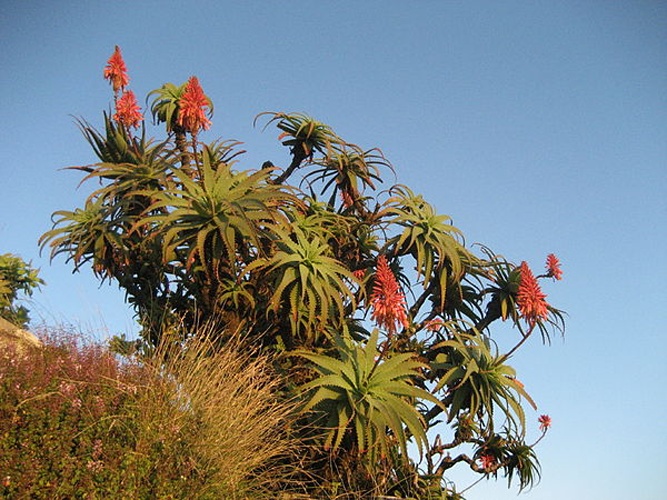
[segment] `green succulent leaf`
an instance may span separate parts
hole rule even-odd
[[[522,436],[525,432],[525,412],[520,401],[525,400],[536,410],[536,404],[516,378],[515,370],[504,363],[505,357],[492,352],[490,340],[481,334],[474,335],[458,333],[453,335],[452,339],[437,344],[434,349],[445,349],[446,354],[437,357],[430,367],[437,375],[437,381],[433,392],[444,391],[453,395],[448,409],[450,421],[462,413],[472,415],[482,414],[487,416],[486,425],[490,431],[494,426],[493,418],[496,408],[500,409],[510,425],[517,429]]]
[[[319,410],[337,416],[337,427],[325,431],[324,442],[332,445],[332,451],[336,450],[346,436],[351,436],[361,450],[368,451],[373,456],[386,455],[394,444],[392,436],[396,438],[402,453],[407,456],[407,441],[411,435],[421,451],[426,446],[425,421],[415,407],[415,400],[422,399],[440,404],[428,391],[413,385],[421,376],[420,369],[425,367],[410,354],[398,354],[384,360],[377,349],[379,331],[374,329],[366,344],[355,342],[347,336],[338,336],[335,356],[299,351],[295,353],[311,362],[318,375],[314,380],[302,385],[300,389],[305,398],[304,411]]]
[[[450,223],[451,218],[445,215],[438,215],[430,204],[425,201],[422,196],[416,195],[406,186],[397,186],[392,189],[393,196],[388,200],[385,212],[388,217],[388,223],[402,228],[402,232],[388,241],[387,246],[392,246],[394,255],[410,255],[415,259],[417,272],[422,276],[424,289],[428,287],[433,277],[437,277],[439,288],[439,308],[444,309],[449,284],[459,284],[464,274],[467,262],[474,259],[464,247],[460,240],[462,236],[461,232]]]
[[[253,271],[257,268],[262,268],[267,277],[273,277],[273,292],[269,301],[269,311],[279,315],[284,306],[289,313],[293,333],[298,334],[301,323],[310,326],[320,323],[326,324],[331,320],[338,324],[343,323],[347,304],[354,304],[355,298],[350,286],[357,281],[350,271],[332,256],[330,246],[315,235],[309,235],[295,227],[292,233],[276,230],[277,238],[274,243],[278,249],[271,258],[258,260],[248,267],[248,271]]]
[[[211,155],[204,155],[201,166],[201,179],[192,179],[186,175],[179,177],[178,187],[155,194],[155,201],[148,209],[153,213],[137,223],[158,226],[163,234],[163,252],[166,261],[174,260],[180,252],[185,254],[189,265],[198,260],[209,275],[214,275],[223,262],[234,269],[238,263],[237,256],[245,257],[244,261],[250,260],[261,252],[262,246],[260,239],[273,237],[271,233],[286,221],[282,208],[298,202],[294,196],[267,183],[271,171],[263,170],[252,173],[244,171],[235,173],[227,163],[211,164]]]

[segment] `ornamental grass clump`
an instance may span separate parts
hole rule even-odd
[[[282,489],[299,489],[299,485],[288,481],[295,470],[292,454],[299,444],[286,436],[295,411],[293,403],[280,400],[280,387],[283,382],[273,371],[267,357],[248,347],[240,337],[233,336],[225,342],[224,348],[210,340],[215,337],[220,338],[221,333],[202,329],[194,339],[181,343],[160,345],[150,366],[169,387],[168,393],[172,396],[171,404],[164,405],[162,391],[147,392],[148,398],[145,407],[155,412],[154,418],[159,421],[168,421],[175,428],[189,436],[192,452],[196,455],[198,467],[207,471],[208,480],[200,492],[208,498],[248,499],[261,498],[279,498]]]

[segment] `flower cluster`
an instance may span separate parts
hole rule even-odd
[[[352,196],[348,190],[341,190],[340,193],[341,198],[343,205],[345,208],[349,208],[354,204],[354,200]]]
[[[545,432],[551,427],[552,421],[551,417],[548,415],[544,414],[544,415],[539,416],[538,421],[540,425],[539,427],[540,431]]]
[[[111,83],[114,93],[117,93],[125,88],[129,83],[129,77],[127,71],[126,65],[124,61],[119,47],[115,45],[115,50],[111,57],[108,60],[107,65],[104,70],[104,78],[108,80]]]
[[[552,277],[556,280],[562,280],[562,271],[560,267],[560,263],[558,258],[552,253],[547,256],[546,264],[547,274],[548,277]]]
[[[517,296],[517,301],[521,315],[525,319],[532,325],[537,321],[546,319],[548,315],[548,305],[546,301],[546,296],[541,290],[540,286],[525,260],[520,267],[520,281]]]
[[[371,318],[381,327],[385,328],[390,335],[396,333],[398,326],[408,327],[409,323],[407,317],[405,298],[392,271],[391,270],[385,256],[381,255],[378,259],[373,289],[370,301],[372,309]]]
[[[495,466],[497,462],[496,457],[489,453],[485,453],[481,455],[480,454],[479,459],[481,462],[482,467],[487,471]]]
[[[113,119],[127,128],[131,127],[138,128],[144,118],[133,91],[129,90],[124,92],[116,102],[116,112],[113,116]]]
[[[201,129],[207,130],[210,126],[212,122],[207,118],[206,114],[211,112],[211,102],[204,93],[197,77],[193,75],[188,81],[179,102],[179,108],[177,120],[177,124],[195,136]]]
[[[86,465],[87,469],[93,472],[97,473],[101,472],[104,468],[104,463],[101,459],[103,452],[103,444],[101,440],[98,439],[94,442],[92,451],[91,458]]]
[[[442,319],[436,318],[435,319],[429,320],[424,326],[425,330],[431,332],[436,332],[441,330],[445,325],[445,324]]]
[[[131,127],[138,128],[143,120],[143,116],[134,93],[130,90],[125,89],[129,83],[129,78],[126,65],[124,61],[119,47],[117,45],[113,54],[108,60],[107,65],[104,70],[104,78],[110,81],[113,89],[116,111],[112,118],[118,123],[128,129]],[[118,93],[122,91],[122,94],[118,98]]]

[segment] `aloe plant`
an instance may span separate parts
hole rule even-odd
[[[396,354],[386,359],[378,349],[379,330],[375,329],[365,344],[355,342],[347,335],[336,336],[335,356],[299,351],[298,355],[310,361],[318,376],[299,388],[307,396],[303,411],[323,409],[326,419],[322,424],[325,431],[324,446],[334,452],[340,448],[344,440],[353,440],[359,454],[368,454],[371,464],[380,456],[385,457],[397,442],[402,452],[406,457],[408,440],[411,436],[420,452],[427,446],[426,422],[415,406],[418,399],[440,404],[431,393],[415,385],[415,381],[422,378],[421,371],[426,366],[410,353]]]
[[[400,184],[379,188],[395,168],[378,148],[364,148],[342,138],[328,125],[303,113],[266,112],[254,119],[277,129],[278,141],[287,148],[286,159],[252,164],[237,140],[198,141],[197,133],[209,127],[213,106],[194,76],[184,85],[166,84],[148,95],[155,124],[164,126],[161,139],[149,139],[145,124],[139,133],[116,113],[104,113],[102,132],[80,119],[77,124],[100,161],[91,165],[71,167],[96,184],[82,207],[54,212],[53,228],[40,237],[40,245],[55,257],[63,255],[76,271],[90,264],[98,279],[116,281],[138,313],[146,353],[178,331],[177,345],[196,333],[198,323],[215,324],[220,334],[214,345],[222,349],[232,332],[241,333],[254,348],[272,353],[281,396],[302,398],[301,426],[290,431],[308,442],[301,451],[307,466],[301,478],[326,478],[322,485],[305,487],[313,497],[336,497],[338,487],[359,498],[390,494],[407,498],[461,497],[443,475],[451,467],[465,463],[474,473],[519,477],[519,488],[526,488],[540,475],[533,445],[524,442],[530,430],[529,409],[537,406],[508,363],[535,331],[548,343],[552,331],[564,331],[564,313],[549,304],[538,279],[563,277],[558,259],[550,253],[545,274],[534,276],[527,263],[517,264],[481,245],[479,252],[467,246],[463,234],[448,214],[440,213],[423,196]],[[109,71],[116,107],[119,88],[130,84],[119,50]],[[498,319],[517,333],[511,348],[501,352],[493,342]],[[424,458],[421,464],[407,452],[411,442]]]

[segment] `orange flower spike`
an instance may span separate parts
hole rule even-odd
[[[393,273],[390,268],[385,256],[383,254],[378,258],[372,294],[370,300],[372,309],[371,318],[381,327],[385,328],[390,335],[396,334],[397,329],[397,325],[405,327],[409,326],[406,309],[405,298]]]
[[[540,425],[539,427],[540,431],[545,432],[551,427],[552,421],[551,417],[548,415],[544,414],[544,415],[539,416],[538,421]]]
[[[552,277],[557,280],[561,280],[563,272],[560,267],[560,263],[558,258],[552,253],[547,256],[546,262],[547,276]]]
[[[539,284],[525,261],[520,265],[520,281],[517,296],[517,301],[521,315],[530,323],[533,324],[537,321],[546,319],[548,315],[548,305],[546,301],[546,296],[541,290]]]
[[[192,76],[188,81],[179,102],[179,107],[177,123],[187,131],[195,135],[202,129],[206,130],[210,127],[211,122],[206,115],[206,109],[211,110],[211,103],[204,93],[196,76]]]
[[[344,190],[339,192],[342,200],[343,205],[345,208],[349,208],[354,204],[354,200],[349,191]]]
[[[490,469],[496,465],[496,458],[492,455],[488,453],[483,453],[485,454],[480,455],[479,459],[481,462],[482,466],[485,470],[489,470]]]
[[[110,82],[115,93],[116,93],[125,88],[129,83],[129,77],[127,71],[126,65],[124,61],[119,47],[115,45],[115,50],[111,57],[107,60],[107,65],[104,70],[104,78]]]
[[[436,332],[440,330],[440,329],[444,327],[444,322],[440,319],[436,318],[428,321],[424,326],[425,330],[431,332]]]
[[[116,112],[113,116],[113,119],[127,128],[131,127],[138,128],[143,119],[141,109],[137,103],[136,97],[132,91],[125,91],[117,101],[116,104]]]

